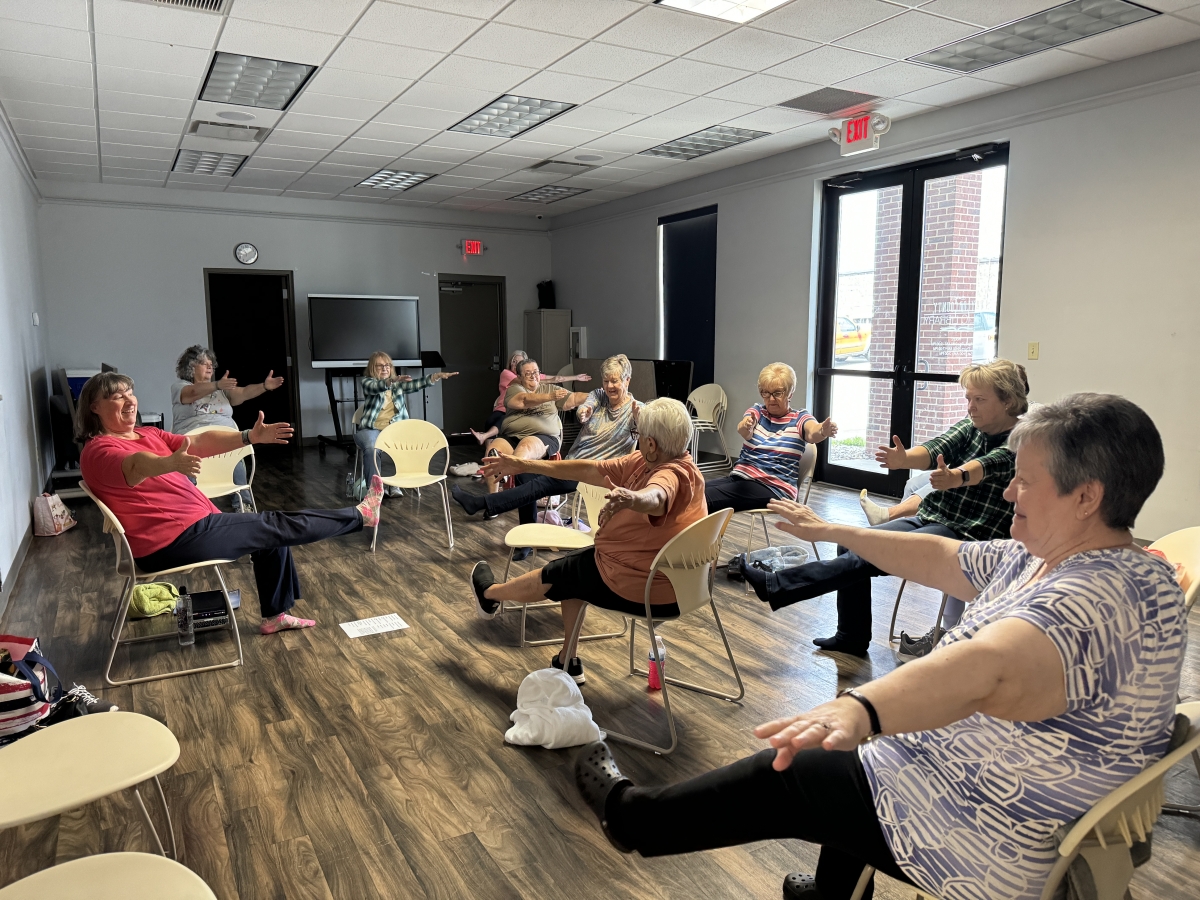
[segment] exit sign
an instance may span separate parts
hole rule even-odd
[[[484,248],[481,240],[464,240],[462,245],[464,256],[475,256],[482,255]]]
[[[841,156],[847,156],[878,149],[880,145],[879,137],[888,131],[891,123],[887,117],[876,113],[865,113],[842,121],[840,129],[831,129],[830,136],[839,143]]]

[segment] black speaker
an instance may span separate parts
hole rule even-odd
[[[537,284],[538,304],[538,309],[556,309],[556,301],[554,284],[550,279]]]

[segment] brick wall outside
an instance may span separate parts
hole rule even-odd
[[[902,186],[879,190],[877,197],[873,300],[874,304],[873,328],[869,355],[870,369],[887,371],[893,368],[901,222]],[[869,413],[864,458],[873,458],[876,446],[891,443],[890,419],[892,382],[872,379],[869,391]]]

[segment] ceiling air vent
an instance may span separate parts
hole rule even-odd
[[[575,175],[584,173],[595,168],[595,166],[571,162],[552,160],[544,160],[529,167],[528,171],[536,171],[544,173]]]
[[[246,142],[260,142],[269,134],[270,128],[194,120],[189,127],[189,133],[203,137]]]
[[[825,88],[782,102],[777,106],[832,116],[863,111],[868,109],[881,98],[875,95],[832,88]]]
[[[147,5],[164,6],[218,14],[225,14],[232,0],[131,0]]]

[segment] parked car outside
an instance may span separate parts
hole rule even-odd
[[[972,363],[984,363],[989,362],[995,358],[996,350],[996,313],[991,311],[977,311],[974,316]]]
[[[853,320],[846,316],[838,316],[834,355],[835,361],[842,361],[853,357],[866,358],[870,344],[871,330],[869,326],[856,324]]]

